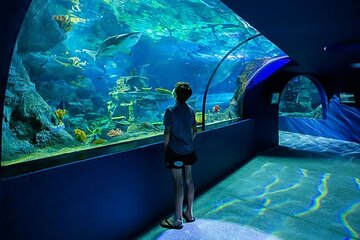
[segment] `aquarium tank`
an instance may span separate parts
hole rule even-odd
[[[310,118],[321,119],[323,118],[323,111],[322,102],[321,98],[320,93],[316,86],[308,77],[303,75],[299,75],[290,80],[285,87],[281,95],[279,106],[279,116],[290,117]]]
[[[33,0],[25,18],[17,39],[9,71],[3,114],[1,165],[5,166],[23,162],[37,160],[117,144],[122,144],[161,135],[163,130],[163,116],[166,107],[174,103],[171,92],[176,82],[181,81],[189,82],[193,89],[193,95],[188,102],[196,111],[196,121],[199,125],[204,124],[203,119],[207,125],[224,124],[241,119],[241,100],[252,74],[269,60],[285,54],[256,30],[218,0],[64,0]],[[205,88],[219,61],[223,61],[211,82],[204,111],[202,111]],[[233,52],[224,59],[227,53],[237,45]]]

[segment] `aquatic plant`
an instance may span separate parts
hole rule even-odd
[[[57,121],[58,119],[59,124],[62,124],[62,121],[66,115],[68,111],[64,109],[58,109],[54,112],[55,114]]]
[[[75,135],[75,139],[81,142],[85,142],[85,141],[87,137],[86,133],[82,130],[80,129],[75,129],[74,131]]]
[[[99,139],[94,140],[91,144],[96,145],[98,145],[106,143],[106,140],[101,138]]]
[[[97,124],[99,123],[95,123],[95,126],[91,127],[87,127],[87,129],[89,132],[88,139],[86,143],[87,144],[88,144],[94,141],[98,136],[99,135],[102,133],[103,128],[98,126]]]
[[[100,127],[97,126],[93,127],[87,127],[87,131],[88,130],[90,134],[88,135],[92,136],[101,134],[103,129]]]
[[[160,94],[163,94],[172,95],[172,91],[168,90],[169,89],[159,88],[155,88],[155,91]]]

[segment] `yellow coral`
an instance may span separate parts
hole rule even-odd
[[[101,139],[97,139],[92,142],[92,144],[97,145],[102,144],[106,142],[106,140],[99,138]]]
[[[202,124],[203,120],[202,122],[202,115],[203,117],[202,112],[196,112],[195,115],[195,120],[197,124]],[[205,121],[206,119],[206,114],[205,116]]]
[[[67,110],[63,109],[58,109],[54,112],[56,117],[60,124],[61,122],[62,124],[62,121],[66,115],[67,114]]]
[[[81,142],[85,142],[85,141],[87,137],[86,133],[82,130],[80,129],[75,129],[74,131],[76,140],[80,141]]]
[[[55,15],[57,16],[53,16],[53,19],[58,23],[59,27],[65,31],[66,32],[68,32],[72,30],[72,23],[69,17],[70,16],[64,15],[66,16],[62,15]]]

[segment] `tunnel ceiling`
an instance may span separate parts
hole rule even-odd
[[[339,1],[335,0],[323,1],[311,1],[309,0],[288,2],[284,0],[278,1],[263,1],[259,0],[247,1],[241,1],[241,5],[238,1],[221,0],[240,16],[251,24],[286,53],[295,60],[298,65],[288,69],[291,71],[303,73],[322,74],[347,74],[356,72],[359,69],[353,69],[350,64],[360,62],[360,2],[355,0]],[[327,45],[327,51],[323,50]]]

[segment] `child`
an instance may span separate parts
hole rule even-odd
[[[165,128],[164,132],[165,154],[165,161],[166,167],[170,169],[173,177],[175,189],[175,213],[173,221],[167,220],[163,220],[160,225],[165,228],[176,229],[182,229],[183,225],[182,218],[184,218],[186,222],[191,222],[195,221],[193,214],[194,187],[191,170],[192,166],[196,161],[196,156],[193,141],[197,133],[194,111],[186,102],[192,94],[192,90],[188,83],[182,82],[178,82],[175,86],[173,93],[176,103],[172,106],[168,107],[165,112],[164,122]],[[186,211],[182,212],[184,195],[183,186],[183,170],[187,187],[187,207]]]

